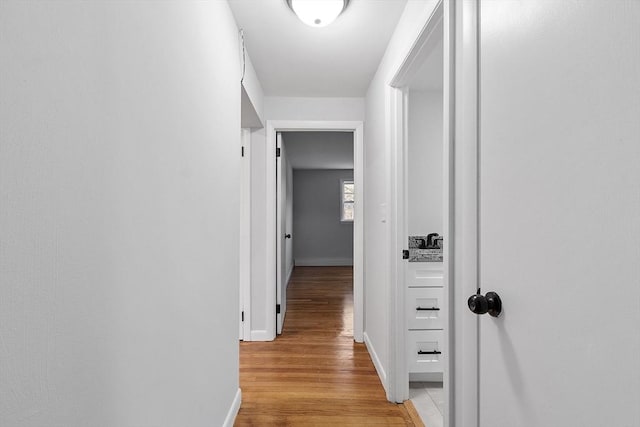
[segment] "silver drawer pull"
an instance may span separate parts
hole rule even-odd
[[[438,311],[441,309],[438,307],[421,307],[419,306],[415,308],[417,309],[415,310],[420,311]]]

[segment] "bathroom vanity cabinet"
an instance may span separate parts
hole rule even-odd
[[[406,292],[407,338],[407,365],[409,373],[411,379],[421,381],[442,381],[442,377],[446,355],[443,350],[444,328],[444,320],[447,315],[447,308],[444,302],[443,262],[415,262],[408,264],[406,282],[408,288]]]

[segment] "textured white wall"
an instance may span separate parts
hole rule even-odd
[[[237,301],[238,263],[238,196],[240,108],[238,33],[226,1],[165,1],[161,2],[0,1],[0,198],[2,205],[0,212],[0,426],[120,426],[222,426],[238,388]]]
[[[404,58],[410,50],[420,31],[438,2],[434,0],[409,0],[389,44],[379,67],[369,87],[365,101],[366,107],[364,155],[365,159],[364,231],[365,245],[365,330],[370,348],[379,359],[383,372],[379,372],[386,388],[386,374],[389,362],[388,346],[389,322],[388,303],[390,292],[389,228],[390,190],[390,165],[389,116],[387,108],[388,84]]]

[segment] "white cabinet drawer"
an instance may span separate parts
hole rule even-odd
[[[443,320],[446,313],[443,301],[444,292],[443,288],[408,288],[406,295],[406,311],[408,318],[408,329],[412,330],[417,329],[443,329]]]
[[[417,287],[440,287],[444,286],[442,263],[408,263],[405,272],[406,284],[408,288]]]
[[[444,365],[443,342],[443,330],[434,330],[432,331],[409,331],[408,334],[407,352],[408,356],[408,371],[414,373],[443,372]]]

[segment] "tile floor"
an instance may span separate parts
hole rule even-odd
[[[409,392],[410,398],[423,421],[427,427],[443,427],[444,398],[443,385],[441,382],[411,382]]]

